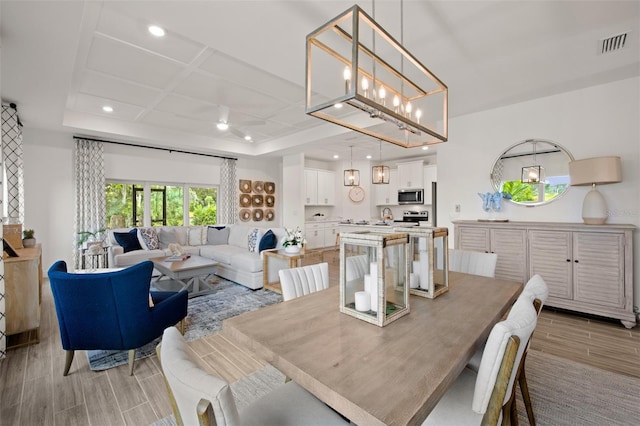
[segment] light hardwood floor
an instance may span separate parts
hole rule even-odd
[[[0,362],[0,425],[146,425],[170,415],[171,410],[156,356],[136,361],[134,376],[129,376],[127,365],[100,372],[90,371],[85,353],[79,351],[76,355],[69,375],[63,378],[64,353],[61,346],[55,310],[48,285],[44,285],[43,293],[41,339],[39,344],[9,350],[6,359]],[[539,350],[615,372],[640,377],[640,328],[626,329],[619,323],[583,317],[546,309],[542,312],[530,349]],[[265,366],[263,362],[217,333],[190,343],[191,347],[213,371],[231,383]],[[333,283],[337,280],[338,263],[335,251],[329,250],[322,255],[329,264]]]

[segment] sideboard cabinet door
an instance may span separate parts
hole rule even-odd
[[[527,244],[526,231],[519,229],[491,229],[490,237],[491,243],[491,252],[498,255],[496,266],[495,278],[513,280],[520,282],[525,283],[527,279]]]
[[[574,301],[592,303],[596,305],[618,308],[623,308],[625,304],[624,269],[624,239],[622,234],[610,234],[583,232],[575,232],[574,237]]]
[[[530,271],[530,277],[538,274],[543,277],[549,289],[549,296],[559,298],[571,300],[573,296],[572,273],[573,268],[572,253],[572,232],[552,231],[530,230],[528,234],[528,240]]]

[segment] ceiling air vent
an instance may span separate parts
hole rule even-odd
[[[600,40],[599,44],[598,53],[603,54],[616,51],[622,49],[625,45],[627,38],[628,33],[624,33],[609,37],[605,39]]]

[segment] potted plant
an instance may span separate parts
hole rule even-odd
[[[79,231],[78,234],[79,235],[78,242],[78,247],[82,247],[86,244],[87,249],[91,252],[99,252],[102,248],[102,243],[104,239],[104,234],[105,228],[101,228],[96,231]]]
[[[36,243],[36,240],[34,236],[35,231],[32,229],[28,229],[23,231],[23,237],[22,244],[23,242],[23,247],[27,248],[34,247]]]
[[[304,245],[306,241],[305,240],[301,230],[297,227],[295,231],[291,230],[285,228],[286,234],[282,241],[282,245],[287,253],[299,253],[301,249]]]

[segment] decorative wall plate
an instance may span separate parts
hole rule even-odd
[[[262,209],[253,209],[253,214],[252,212],[253,220],[256,221],[262,221],[264,217],[264,213]]]
[[[262,181],[254,181],[252,187],[253,185],[253,192],[256,193],[260,194],[264,192],[264,182]]]
[[[266,222],[267,221],[273,221],[275,218],[275,211],[272,209],[265,209],[265,214],[264,214]]]
[[[241,209],[239,213],[239,216],[242,221],[246,222],[250,220],[251,218],[251,210],[249,209]]]
[[[262,195],[254,195],[256,194],[252,195],[252,206],[255,207],[262,207],[264,204],[264,196]]]
[[[252,198],[250,194],[240,194],[239,199],[239,203],[241,207],[251,207],[252,202]]]
[[[275,197],[272,195],[266,195],[264,198],[266,207],[274,207],[275,205]]]
[[[250,180],[240,180],[239,183],[239,188],[242,193],[251,193],[252,187],[252,181]]]
[[[274,194],[275,192],[275,183],[271,182],[264,182],[264,191],[268,194]]]

